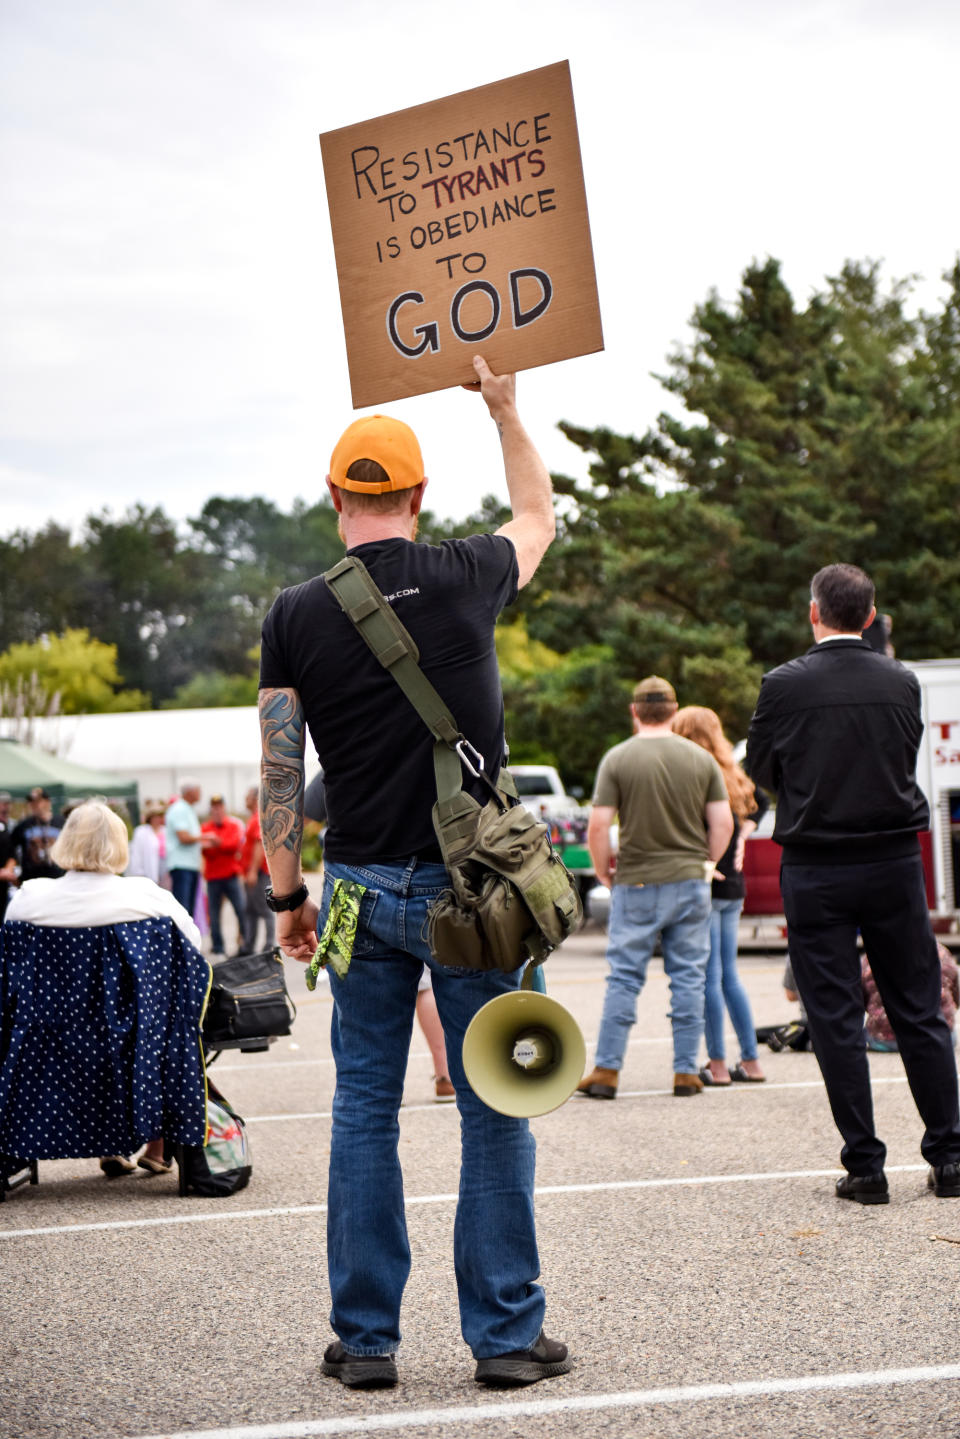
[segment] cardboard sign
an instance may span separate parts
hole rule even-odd
[[[320,136],[355,409],[473,381],[472,355],[482,352],[495,372],[516,371],[604,348],[569,68],[564,62]]]

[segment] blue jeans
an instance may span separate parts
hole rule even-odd
[[[265,895],[266,887],[269,882],[269,875],[261,872],[254,885],[245,885],[245,916],[243,932],[243,947],[250,952],[255,952],[260,919],[264,921],[264,949],[272,949],[275,944],[275,915],[266,905]]]
[[[688,880],[656,885],[613,885],[607,945],[608,979],[595,1059],[596,1066],[620,1071],[631,1027],[635,1024],[637,999],[645,983],[648,964],[659,936],[670,989],[675,1073],[698,1073],[697,1055],[703,1030],[705,971],[709,954],[710,886],[706,881]]]
[[[244,896],[238,874],[221,879],[207,879],[207,894],[212,948],[214,954],[224,954],[224,944],[220,922],[220,917],[224,898],[231,904],[238,921],[238,950],[245,949],[244,935],[245,909]]]
[[[739,1043],[742,1060],[752,1061],[758,1057],[755,1027],[748,997],[738,975],[737,964],[740,913],[743,906],[742,898],[713,899],[710,923],[710,954],[706,974],[705,1009],[705,1034],[708,1057],[713,1060],[725,1060],[724,1025],[724,1007],[729,1014]]]
[[[184,907],[192,920],[194,913],[199,877],[199,870],[175,868],[169,871],[171,880],[172,891],[174,899]]]
[[[533,1203],[535,1143],[526,1121],[500,1115],[479,1101],[465,1079],[461,1055],[463,1035],[472,1017],[491,997],[517,989],[521,976],[447,969],[431,959],[425,935],[429,904],[448,883],[445,867],[412,859],[406,865],[326,866],[318,930],[323,927],[336,878],[352,880],[365,886],[351,964],[344,980],[327,967],[334,1004],[331,1034],[336,1070],[328,1191],[328,1265],[332,1302],[331,1325],[349,1354],[391,1354],[400,1343],[399,1311],[410,1262],[398,1144],[398,1111],[402,1098],[419,978],[427,963],[445,1035],[449,1074],[456,1091],[461,1120],[461,1175],[454,1229],[454,1260],[463,1338],[478,1359],[533,1346],[542,1327],[545,1304],[540,1286]]]

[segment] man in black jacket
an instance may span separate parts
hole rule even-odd
[[[783,846],[781,884],[791,960],[836,1124],[845,1140],[840,1157],[848,1173],[837,1182],[837,1195],[864,1203],[888,1203],[884,1145],[875,1134],[857,943],[858,928],[898,1043],[913,1096],[926,1128],[920,1149],[932,1167],[928,1182],[938,1196],[960,1197],[960,1114],[957,1075],[950,1034],[940,1010],[940,969],[929,917],[917,834],[929,825],[928,805],[916,782],[916,756],[922,732],[919,687],[914,675],[894,660],[873,650],[860,636],[874,618],[874,586],[863,570],[839,563],[822,568],[812,579],[810,617],[816,643],[806,654],[766,674],[749,731],[746,766],[754,781],[778,794],[774,839]]]

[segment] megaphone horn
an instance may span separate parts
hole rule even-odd
[[[587,1047],[573,1015],[554,999],[526,988],[494,998],[477,1012],[465,1033],[462,1054],[466,1077],[476,1095],[493,1110],[514,1117],[531,1117],[544,1114],[562,1105],[573,1092],[584,1071]]]

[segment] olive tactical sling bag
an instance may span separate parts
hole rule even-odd
[[[530,960],[539,965],[580,924],[583,912],[576,883],[551,844],[548,828],[520,804],[510,771],[502,767],[495,785],[487,775],[484,760],[459,729],[447,706],[420,668],[417,646],[358,558],[348,556],[322,575],[337,600],[383,667],[391,674],[434,736],[434,768],[437,794],[432,820],[451,885],[434,903],[429,916],[429,940],[432,957],[441,964],[469,969],[514,971]],[[489,788],[491,798],[483,805],[462,789],[463,766]]]

